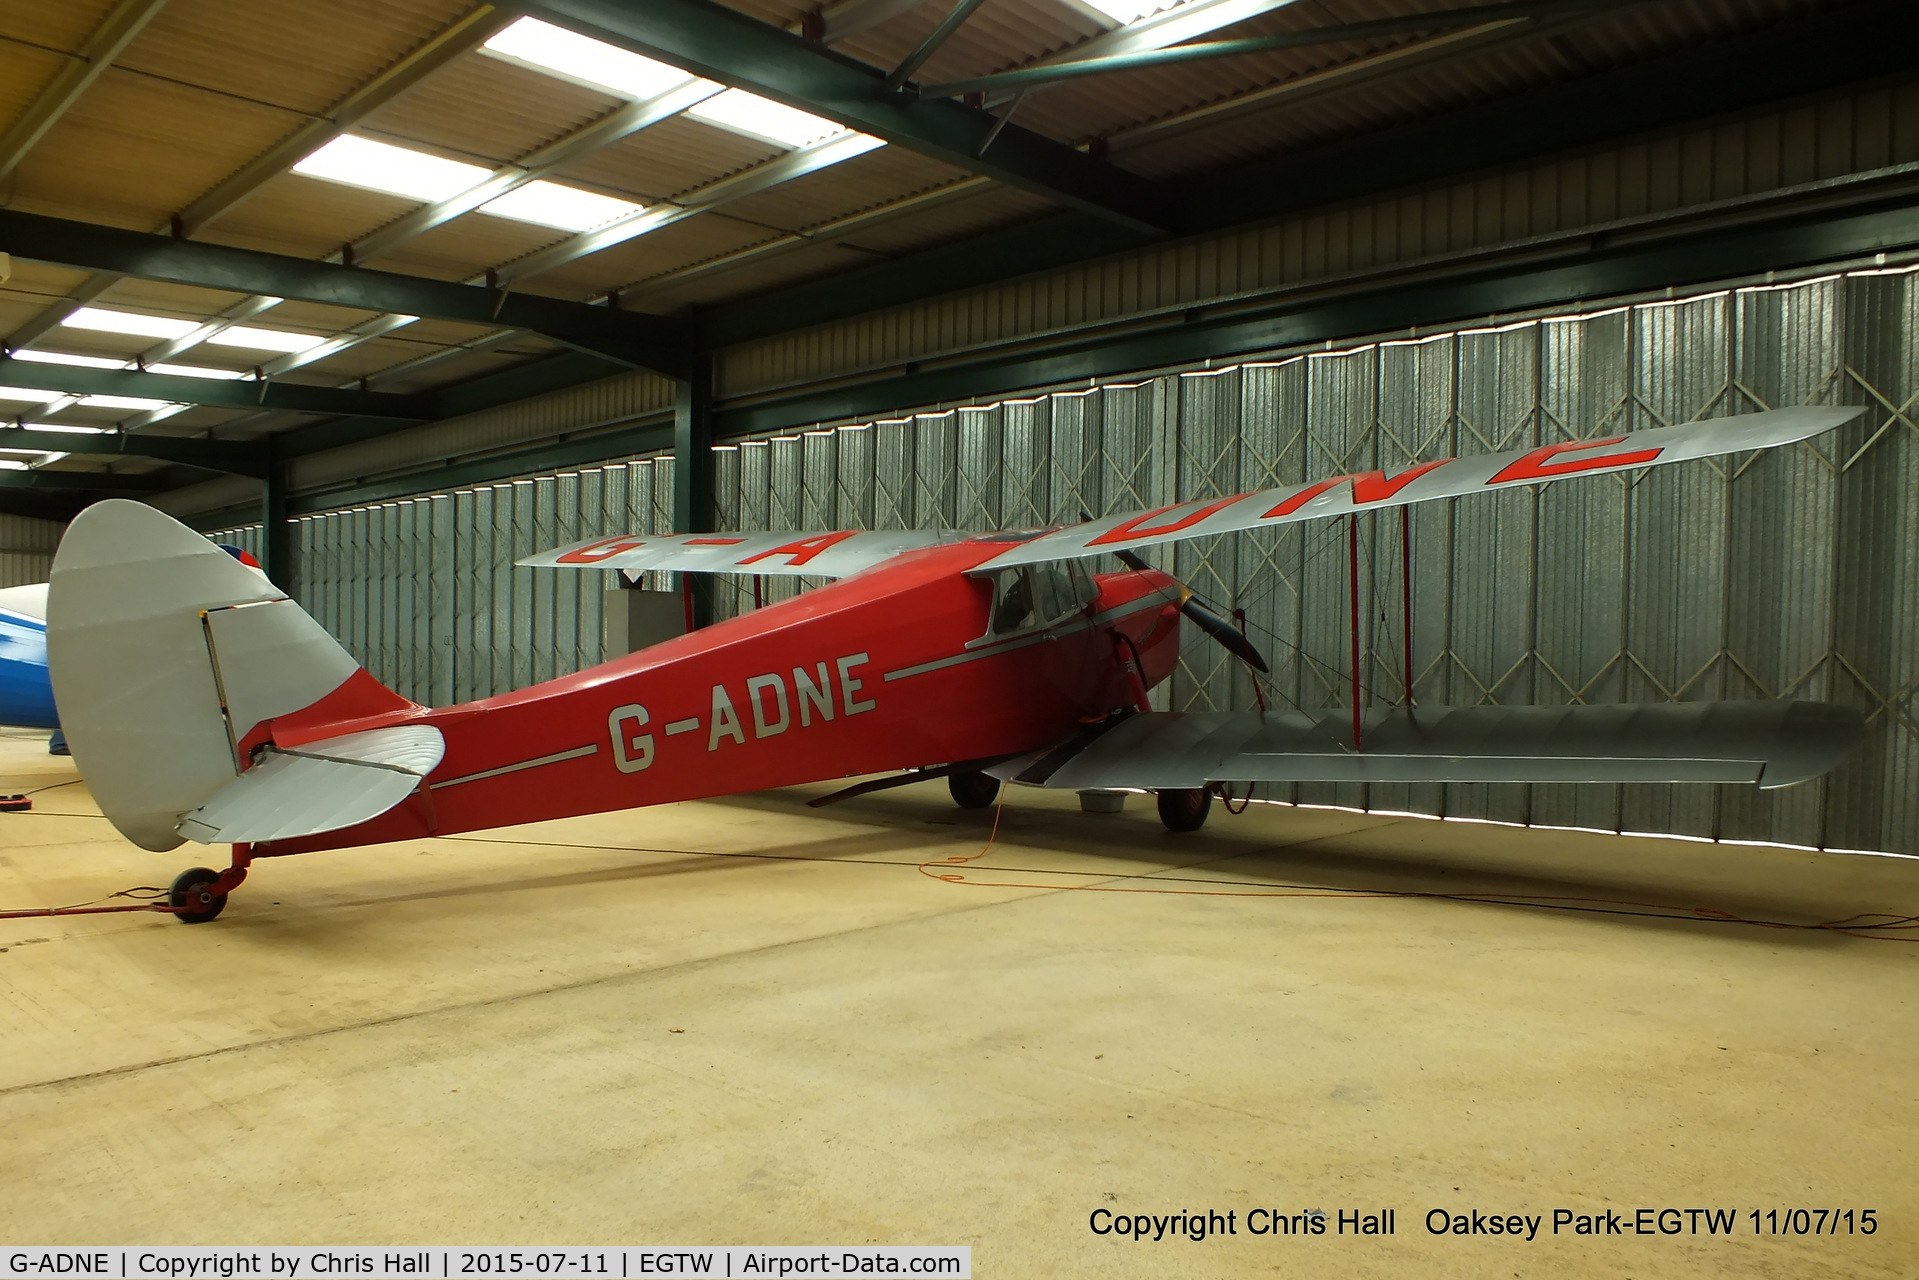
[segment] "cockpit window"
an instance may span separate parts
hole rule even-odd
[[[995,593],[990,628],[993,635],[1005,635],[1039,626],[1053,625],[1085,609],[1096,594],[1096,589],[1077,561],[1057,561],[1004,570],[994,576]]]
[[[1027,574],[1023,569],[1009,569],[996,574],[996,595],[991,621],[991,630],[997,634],[1006,634],[1024,629],[1035,624],[1032,586]]]

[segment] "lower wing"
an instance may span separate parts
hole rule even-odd
[[[1098,736],[1084,735],[1044,752],[1013,758],[987,771],[1005,780],[1057,788],[1197,788],[1217,783],[1302,782],[1742,783],[1773,789],[1809,780],[1834,768],[1857,748],[1866,733],[1863,714],[1821,702],[1747,701],[1601,706],[1493,706],[1394,708],[1365,712],[1361,750],[1355,750],[1351,708],[1306,712],[1157,712],[1134,715]]]

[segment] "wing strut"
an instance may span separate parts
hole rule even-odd
[[[1412,549],[1408,506],[1402,505],[1399,511],[1402,548],[1402,607],[1404,650],[1403,680],[1406,706],[1410,709],[1413,704],[1413,644],[1411,562]]]
[[[1349,515],[1349,567],[1351,680],[1353,696],[1353,742],[1355,752],[1363,751],[1359,624],[1359,579],[1357,522],[1359,513],[1355,511]]]

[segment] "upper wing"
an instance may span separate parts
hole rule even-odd
[[[1351,708],[1279,712],[1145,713],[1130,717],[1101,735],[1082,735],[1046,752],[1013,758],[986,771],[1004,779],[1055,788],[1198,788],[1214,783],[1283,782],[1680,782],[1743,783],[1771,789],[1809,780],[1834,768],[1864,740],[1865,717],[1853,709],[1818,702],[1748,701],[1605,706],[1494,706],[1373,709],[1364,713],[1363,751],[1353,750]]]
[[[1173,540],[1264,527],[1370,509],[1539,483],[1570,476],[1636,468],[1781,445],[1802,440],[1853,420],[1863,409],[1805,407],[1708,420],[1605,438],[1414,464],[1393,476],[1373,471],[1222,498],[1194,500],[1148,512],[1119,515],[1064,528],[1016,545],[971,572],[984,573],[1011,566],[1115,551]]]
[[[614,569],[633,574],[648,571],[698,572],[846,577],[905,552],[970,536],[939,530],[893,530],[889,531],[763,532],[616,536],[595,539],[533,555],[517,561],[521,566]]]

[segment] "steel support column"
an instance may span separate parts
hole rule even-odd
[[[271,582],[289,595],[293,595],[293,525],[289,519],[288,502],[288,467],[274,443],[275,437],[268,436],[268,459],[262,493],[261,563]]]
[[[689,377],[677,381],[673,440],[674,482],[673,530],[680,533],[705,533],[714,529],[716,511],[713,457],[713,409],[714,361],[709,353],[695,355]],[[694,626],[703,626],[712,620],[711,578],[697,573],[688,579]]]

